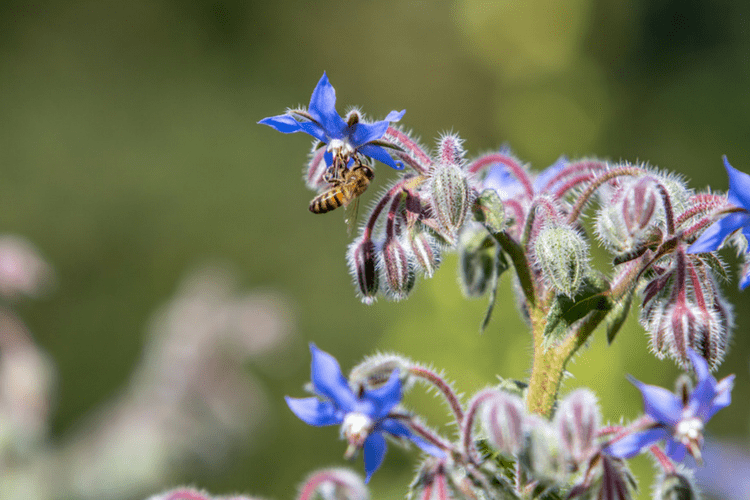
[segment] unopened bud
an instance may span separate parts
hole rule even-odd
[[[471,204],[471,192],[469,188],[466,173],[461,167],[453,163],[441,163],[436,165],[431,181],[432,209],[445,238],[449,241],[453,240],[457,232],[463,225],[469,208]]]
[[[565,226],[555,226],[549,225],[541,230],[535,242],[535,249],[536,263],[541,270],[546,283],[558,292],[572,298],[580,288],[589,269],[589,260],[588,245],[578,232],[572,228]]]
[[[650,177],[642,177],[627,187],[624,192],[618,207],[621,213],[622,219],[629,234],[636,240],[641,238],[645,230],[651,225],[654,218],[659,201],[659,197],[657,193],[655,184]]]
[[[517,455],[522,449],[524,442],[524,430],[523,425],[526,413],[523,401],[518,397],[498,390],[497,395],[485,403],[482,418],[482,423],[490,441],[496,449],[504,455],[511,457]]]
[[[478,297],[484,295],[492,281],[497,253],[495,242],[483,227],[475,224],[463,230],[459,242],[459,281],[464,295],[468,297]]]
[[[669,356],[683,367],[689,369],[692,365],[686,353],[689,347],[706,359],[711,369],[715,369],[722,361],[728,345],[733,324],[733,316],[731,307],[722,296],[712,274],[700,261],[693,258],[685,259],[685,254],[677,253],[673,269],[667,271],[661,276],[656,278],[645,288],[644,299],[640,320],[651,336],[651,346],[658,358]]]
[[[561,401],[555,414],[554,422],[560,437],[561,447],[571,465],[576,469],[586,465],[591,455],[597,450],[596,433],[600,426],[601,416],[595,395],[589,389],[578,389],[568,395]]]
[[[325,500],[367,500],[369,495],[365,485],[361,478],[347,469],[333,468],[318,471],[312,474],[305,482],[300,491],[298,500],[310,500],[317,498],[316,493]]]
[[[403,244],[399,238],[388,238],[382,249],[382,256],[384,279],[384,284],[387,284],[386,290],[390,297],[396,300],[401,300],[405,298],[415,285],[415,275],[410,253],[407,247]]]
[[[671,473],[661,474],[655,479],[654,493],[653,500],[698,500],[699,496],[691,473],[683,467],[680,467]]]
[[[502,231],[505,227],[505,220],[504,207],[501,199],[496,190],[490,189],[484,190],[476,201],[474,207],[474,212],[475,220],[483,224],[489,232],[496,233]]]
[[[525,419],[524,423],[526,438],[526,446],[518,459],[532,472],[533,477],[544,481],[555,482],[562,481],[566,475],[566,471],[557,433],[551,424],[541,416],[531,414]]]
[[[378,253],[375,243],[370,239],[361,237],[356,239],[350,244],[347,255],[350,272],[354,280],[355,285],[363,303],[368,304],[372,304],[379,287],[378,260]]]
[[[407,358],[396,354],[376,354],[366,358],[352,369],[348,379],[350,383],[355,389],[355,393],[360,389],[371,390],[379,387],[388,381],[394,370],[398,370],[399,375],[401,379],[402,391],[406,392],[411,385],[413,377],[410,377],[410,370],[415,364]]]
[[[441,260],[441,253],[439,245],[436,240],[424,231],[417,231],[411,235],[410,243],[411,249],[417,263],[427,277],[431,277],[440,264]]]

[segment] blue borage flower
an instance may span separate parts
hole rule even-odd
[[[328,166],[332,165],[334,156],[348,160],[356,153],[375,159],[397,170],[403,169],[403,165],[394,161],[384,148],[375,143],[383,137],[391,122],[399,121],[406,111],[391,111],[384,120],[373,123],[366,123],[354,120],[347,123],[338,113],[335,108],[336,96],[325,72],[312,93],[308,110],[290,110],[285,114],[262,119],[257,123],[267,125],[282,133],[305,132],[327,145],[325,159]]]
[[[733,233],[740,229],[745,239],[750,242],[750,175],[746,174],[735,169],[730,165],[725,155],[723,161],[729,177],[729,183],[728,202],[737,208],[728,213],[708,227],[688,249],[688,253],[703,253],[718,250],[722,245],[725,239]],[[740,288],[745,289],[750,283],[750,266],[745,266],[745,271],[740,283]],[[746,253],[750,252],[750,248],[746,248]],[[746,261],[749,257],[745,255]]]
[[[445,454],[441,449],[414,435],[405,424],[388,416],[391,411],[402,400],[402,388],[398,370],[394,370],[389,379],[384,385],[376,389],[363,391],[361,396],[355,395],[342,373],[338,363],[331,355],[318,349],[314,344],[309,343],[312,356],[311,371],[311,379],[314,390],[322,399],[315,397],[301,399],[286,397],[286,401],[292,412],[307,424],[317,426],[342,425],[342,432],[352,447],[364,449],[364,462],[367,482],[383,462],[387,446],[384,434],[410,440],[427,453],[439,458],[444,458]]]
[[[702,433],[705,423],[719,410],[730,404],[734,375],[730,375],[718,382],[710,374],[707,362],[692,349],[688,349],[688,354],[692,362],[697,378],[697,384],[685,403],[673,393],[661,387],[644,384],[630,377],[630,381],[642,392],[646,415],[654,421],[644,430],[634,432],[608,445],[604,451],[611,456],[621,458],[629,458],[639,453],[643,448],[651,445],[660,440],[667,440],[666,452],[669,457],[678,462],[683,460],[687,451],[696,458],[700,460],[700,449],[703,438]]]

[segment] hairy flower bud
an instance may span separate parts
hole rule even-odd
[[[560,437],[561,447],[569,463],[577,469],[585,465],[593,453],[597,450],[596,433],[600,426],[601,417],[596,397],[589,389],[578,389],[568,395],[561,401],[555,414],[554,423]]]
[[[437,220],[444,238],[450,242],[455,241],[455,236],[459,229],[463,226],[467,213],[472,201],[466,173],[460,166],[454,163],[438,163],[435,167],[431,180],[432,211]]]
[[[411,255],[407,246],[404,245],[400,238],[395,237],[393,238],[388,238],[383,246],[382,255],[383,269],[385,289],[389,296],[395,300],[401,300],[405,298],[415,285],[415,276],[414,267],[411,261]]]
[[[399,375],[401,379],[402,391],[405,392],[411,387],[413,380],[410,370],[415,364],[406,357],[394,354],[376,354],[366,358],[352,369],[348,379],[356,394],[361,389],[370,390],[381,386],[388,381],[394,370],[398,370]]]
[[[350,273],[354,279],[355,285],[363,303],[368,304],[372,304],[379,287],[378,258],[378,252],[375,244],[371,239],[361,237],[354,240],[350,245],[347,254],[347,260],[349,265]]]
[[[366,486],[360,477],[348,470],[339,468],[331,468],[317,471],[307,478],[300,491],[299,500],[310,500],[317,498],[316,493],[324,500],[367,500],[369,496]]]
[[[589,260],[588,245],[577,231],[569,227],[548,225],[542,229],[536,239],[534,249],[536,264],[541,271],[545,282],[558,292],[572,298],[579,289],[589,269]]]
[[[497,450],[507,456],[516,456],[521,450],[524,443],[523,422],[526,417],[526,413],[523,401],[518,397],[498,390],[497,395],[485,403],[482,418],[482,423],[490,441]]]
[[[656,500],[697,500],[699,497],[692,475],[688,469],[678,466],[677,470],[667,473],[659,474],[655,480],[654,485],[654,493],[653,498]]]
[[[713,370],[718,366],[724,357],[729,341],[733,324],[733,316],[731,307],[720,293],[713,274],[699,259],[677,252],[669,268],[664,270],[648,284],[644,290],[644,300],[640,321],[651,337],[651,347],[659,359],[668,356],[684,367],[689,367],[688,348],[693,349],[706,359]]]
[[[411,235],[410,242],[411,250],[416,262],[427,277],[431,277],[437,269],[441,261],[441,254],[440,247],[437,241],[425,231],[416,231]]]
[[[501,199],[496,190],[490,189],[486,189],[481,193],[474,206],[474,213],[475,219],[486,227],[488,231],[495,233],[502,231],[505,227],[505,218],[504,207]]]
[[[561,481],[567,475],[557,433],[553,426],[545,419],[537,415],[531,414],[525,419],[524,423],[526,438],[526,447],[518,458],[532,473],[533,477],[544,481],[555,482]]]
[[[497,252],[494,240],[483,227],[475,224],[466,228],[461,234],[459,242],[459,282],[464,295],[468,297],[478,297],[483,295],[487,290],[492,280]]]

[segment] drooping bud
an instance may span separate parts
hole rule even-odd
[[[449,242],[454,241],[456,233],[464,224],[468,210],[472,201],[466,173],[460,166],[454,163],[441,163],[435,165],[431,180],[432,211],[438,222],[443,237]]]
[[[394,237],[386,240],[381,253],[383,265],[382,266],[384,277],[385,290],[391,298],[398,301],[404,299],[413,288],[415,283],[415,274],[411,256],[408,247],[404,245],[400,238]]]
[[[523,401],[518,397],[498,390],[497,396],[484,403],[482,418],[482,423],[490,441],[495,448],[504,455],[509,457],[516,456],[522,449],[524,442],[524,428],[523,424],[526,417],[526,413]]]
[[[455,492],[460,490],[454,482],[457,478],[450,476],[446,461],[429,457],[423,462],[409,488],[407,499],[412,500],[449,500],[465,497]],[[469,499],[473,496],[467,496]]]
[[[462,231],[458,246],[459,250],[459,282],[465,297],[478,297],[484,295],[492,281],[497,253],[495,241],[484,228],[473,223]]]
[[[600,426],[601,417],[596,397],[589,389],[578,389],[567,396],[561,401],[555,414],[554,423],[560,437],[561,447],[569,464],[576,470],[586,465],[590,458],[597,450],[596,433]]]
[[[411,250],[416,262],[427,277],[431,277],[437,269],[441,261],[441,252],[440,247],[437,241],[425,231],[416,231],[411,234],[410,242]]]
[[[667,473],[659,474],[655,480],[653,500],[697,500],[700,498],[691,473],[688,469],[678,466],[677,470]]]
[[[651,335],[651,348],[659,358],[669,356],[687,370],[691,365],[687,352],[688,348],[693,349],[707,360],[712,370],[720,364],[727,349],[733,324],[733,316],[731,307],[721,295],[712,272],[699,258],[685,255],[684,251],[677,251],[668,269],[664,269],[644,288],[644,301],[640,319],[642,324]]]
[[[596,219],[596,234],[608,250],[617,256],[624,256],[644,250],[644,245],[659,243],[667,227],[664,196],[668,197],[667,191],[654,177],[646,176],[625,181],[622,187],[615,192],[611,200],[603,201]],[[669,205],[671,211],[671,201]]]
[[[548,482],[558,482],[563,480],[567,474],[557,432],[555,428],[547,420],[537,415],[533,414],[527,417],[524,422],[526,441],[526,446],[519,456],[521,462],[532,474],[534,478]]]
[[[587,243],[577,231],[570,227],[559,225],[548,225],[541,230],[535,241],[534,248],[536,264],[541,271],[545,282],[556,291],[569,297],[573,298],[583,283],[585,277],[589,270],[589,253]]]
[[[348,249],[347,256],[350,272],[354,280],[357,291],[363,303],[368,304],[372,304],[375,300],[375,296],[379,288],[378,255],[376,244],[369,238],[359,237],[350,244]]]
[[[365,485],[361,478],[347,469],[333,468],[318,471],[309,476],[302,487],[297,500],[311,500],[319,495],[325,500],[367,500],[369,495]]]
[[[505,227],[505,218],[504,207],[501,199],[496,190],[490,189],[486,189],[480,195],[474,205],[474,216],[476,221],[481,223],[486,227],[488,231],[495,233],[502,231]]]
[[[410,375],[410,370],[414,363],[407,358],[396,354],[377,354],[366,358],[352,369],[348,379],[356,394],[360,389],[371,390],[377,388],[388,381],[394,370],[398,370],[401,381],[402,391],[405,392],[411,387],[413,379]]]
[[[651,225],[657,210],[659,199],[654,182],[650,177],[642,177],[626,187],[617,208],[621,213],[622,219],[628,233],[633,239],[637,240],[641,238],[647,228]]]

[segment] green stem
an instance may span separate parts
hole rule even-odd
[[[589,313],[568,336],[562,344],[553,347],[545,346],[542,332],[535,332],[534,339],[534,358],[527,396],[527,407],[530,412],[539,414],[548,418],[551,416],[554,403],[556,399],[567,363],[593,332],[606,316],[608,311],[601,311],[597,310]],[[546,322],[542,321],[534,322],[541,330]]]
[[[536,304],[536,291],[532,277],[530,267],[522,246],[504,231],[491,233],[498,243],[511,259],[530,309],[534,308]]]

